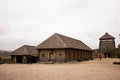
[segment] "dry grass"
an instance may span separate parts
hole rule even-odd
[[[115,65],[111,64],[115,61],[118,61],[118,59],[102,59],[101,63],[98,59],[92,61],[88,61],[76,63],[69,64],[71,63],[63,64],[4,64],[0,65],[0,80],[120,80],[120,65]]]

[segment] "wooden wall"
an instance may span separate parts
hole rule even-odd
[[[47,49],[46,50],[42,50],[38,51],[40,52],[39,56],[40,60],[38,60],[42,62],[43,60],[43,62],[50,61],[51,59],[51,55],[50,55],[52,52],[53,56],[52,55],[53,59],[52,60],[57,61],[65,61],[65,50],[63,49],[57,49],[53,50]]]
[[[65,53],[66,55],[65,56],[65,60],[68,61],[75,61],[81,59],[91,59],[92,57],[92,52],[90,51],[81,50],[75,49],[66,49]]]

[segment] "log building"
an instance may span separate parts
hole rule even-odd
[[[36,46],[31,46],[25,45],[17,49],[11,53],[12,58],[12,62],[15,63],[34,63],[38,62],[38,52],[36,48],[34,47]]]
[[[38,57],[40,62],[45,62],[49,61],[60,62],[75,61],[81,59],[91,59],[92,57],[92,51],[90,47],[89,47],[81,41],[79,40],[74,39],[66,36],[64,36],[60,34],[54,33],[56,34],[54,34],[50,37],[37,46],[38,51],[39,53],[38,52]]]
[[[112,57],[112,53],[111,55],[112,52],[115,48],[115,43],[114,39],[116,39],[114,37],[107,33],[106,33],[101,37],[99,38],[100,42],[99,43],[99,52],[104,54],[104,57]]]

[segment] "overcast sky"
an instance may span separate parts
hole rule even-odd
[[[119,39],[120,29],[120,0],[0,0],[0,50],[14,50],[19,47],[25,44],[27,45],[31,45],[35,46],[39,44],[47,38],[53,34],[56,33],[62,34],[67,36],[75,38],[82,41],[86,44],[93,49],[98,48],[99,44],[99,38],[107,32],[116,38],[115,40],[116,42],[116,47],[120,42],[120,37]]]

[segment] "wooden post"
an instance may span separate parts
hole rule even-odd
[[[23,56],[22,59],[22,63],[27,63],[27,61],[26,56]]]
[[[38,48],[38,62],[40,62],[40,50]]]
[[[17,59],[16,61],[16,56],[13,56],[13,63],[16,63]]]

